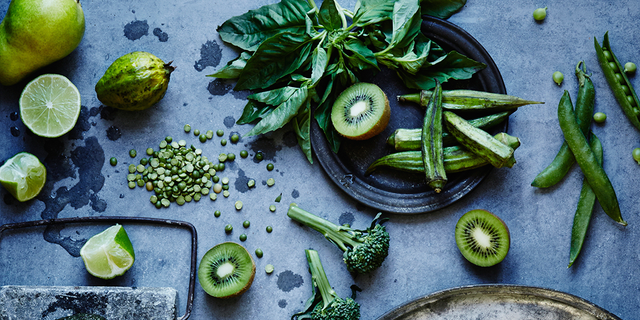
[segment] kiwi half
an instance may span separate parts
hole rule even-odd
[[[385,94],[377,85],[370,83],[359,82],[345,89],[337,98],[332,108],[331,117],[332,123],[337,132],[348,139],[359,140],[366,140],[378,134],[384,130],[388,124],[390,116],[390,109],[388,100]]]
[[[475,209],[464,214],[457,223],[455,229],[455,237],[458,248],[464,257],[470,262],[478,266],[487,267],[492,266],[502,261],[506,256],[509,250],[510,244],[510,235],[507,225],[498,217],[488,211],[479,209]]]
[[[240,295],[249,289],[253,281],[255,273],[255,264],[249,252],[242,246],[236,243],[230,242],[225,242],[215,246],[205,253],[200,263],[198,270],[198,277],[200,284],[206,293],[214,297],[221,298],[229,298]]]

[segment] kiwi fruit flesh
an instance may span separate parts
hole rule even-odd
[[[370,83],[359,82],[345,89],[338,97],[332,106],[331,119],[333,125],[336,131],[341,135],[349,139],[356,140],[366,140],[378,134],[384,130],[388,124],[390,116],[390,111],[389,102],[386,95],[377,85]]]
[[[488,211],[479,209],[475,209],[464,214],[457,223],[455,229],[455,237],[457,245],[461,253],[469,262],[482,267],[487,267],[495,265],[502,261],[506,256],[509,250],[510,244],[510,234],[507,226],[499,217]]]
[[[205,253],[198,268],[198,277],[200,284],[206,293],[214,297],[221,298],[230,298],[240,295],[250,288],[254,278],[256,268],[253,259],[247,250],[242,246],[233,242],[224,242],[215,246]]]

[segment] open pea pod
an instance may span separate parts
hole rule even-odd
[[[594,36],[594,44],[599,63],[604,75],[618,102],[626,116],[637,129],[640,130],[640,102],[637,95],[628,78],[624,72],[622,66],[611,49],[608,36],[608,32],[606,32],[601,47]]]

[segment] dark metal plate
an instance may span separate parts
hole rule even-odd
[[[351,141],[344,138],[338,154],[332,152],[322,131],[313,120],[311,133],[312,147],[322,167],[334,183],[355,200],[381,211],[403,214],[413,214],[429,212],[442,208],[458,200],[475,188],[491,170],[489,166],[462,173],[449,175],[449,180],[442,192],[438,194],[428,188],[424,182],[424,176],[389,170],[380,170],[368,176],[363,175],[367,168],[373,161],[392,152],[392,147],[386,145],[386,139],[398,128],[418,128],[422,126],[423,109],[415,104],[397,102],[396,95],[416,92],[406,88],[395,74],[385,67],[374,78],[362,80],[378,84],[388,96],[391,109],[391,118],[388,126],[382,133],[366,141]],[[448,51],[455,50],[474,60],[485,63],[487,67],[473,76],[471,80],[450,82],[444,85],[444,89],[464,88],[489,92],[507,94],[501,74],[491,57],[478,41],[461,28],[449,22],[436,18],[425,16],[422,27],[422,33]],[[506,131],[507,122],[499,129],[495,132]]]
[[[620,318],[584,299],[565,293],[553,290],[535,287],[511,285],[477,285],[450,289],[442,291],[417,299],[390,311],[377,320],[401,320],[405,319],[420,320],[454,320],[497,319],[508,319],[512,320],[531,319],[543,320],[547,319],[620,320]]]

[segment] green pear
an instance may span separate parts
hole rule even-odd
[[[17,83],[36,70],[63,58],[71,53],[79,44],[83,37],[85,29],[85,22],[83,10],[78,0],[12,0],[5,16],[0,25],[0,84],[7,86]]]

